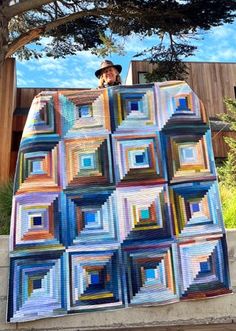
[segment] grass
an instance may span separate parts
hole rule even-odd
[[[6,235],[10,233],[10,226],[11,210],[12,206],[13,186],[13,179],[11,179],[6,182],[0,183],[0,235]]]
[[[231,187],[227,186],[222,183],[220,183],[220,192],[222,205],[223,215],[225,226],[226,228],[231,229],[236,228],[236,187]]]

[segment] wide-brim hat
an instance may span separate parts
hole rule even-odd
[[[116,70],[120,73],[122,70],[122,66],[120,65],[114,65],[112,61],[108,60],[104,60],[101,64],[100,66],[100,70],[99,68],[95,73],[96,77],[99,78],[102,72],[102,70],[103,70],[107,68],[112,67],[116,68]]]

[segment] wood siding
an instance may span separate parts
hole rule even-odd
[[[226,98],[235,98],[236,78],[236,63],[188,63],[189,71],[189,75],[187,81],[192,88],[199,97],[203,102],[205,106],[209,118],[217,118],[217,115],[221,113],[226,112],[226,109],[223,100]]]
[[[215,158],[223,158],[227,157],[227,154],[229,150],[229,148],[226,142],[225,143],[225,138],[227,138],[227,137],[236,139],[236,132],[222,131],[223,132],[212,131],[212,142],[214,154]]]
[[[8,179],[9,175],[10,164],[11,148],[11,142],[12,124],[13,112],[15,108],[16,85],[15,60],[13,59],[7,59],[4,64],[0,68],[0,181],[4,181]]]

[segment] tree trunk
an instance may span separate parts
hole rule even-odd
[[[16,94],[16,82],[15,63],[15,59],[8,59],[2,63],[4,64],[0,64],[0,181],[6,181],[9,177],[10,168],[11,152],[12,130],[12,125],[13,113],[15,108]]]
[[[2,7],[0,7],[0,65],[4,62],[5,56],[7,52],[8,48],[8,40],[9,36],[8,25],[8,20],[4,14],[3,10],[4,6],[4,1]],[[1,76],[0,78],[1,80]]]

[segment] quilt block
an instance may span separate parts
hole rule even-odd
[[[81,312],[121,308],[139,305],[157,305],[195,299],[204,299],[230,293],[227,250],[209,125],[202,102],[186,83],[181,81],[128,86],[117,86],[106,89],[77,91],[42,92],[33,100],[21,141],[16,170],[11,224],[9,297],[7,318],[9,322],[18,322]]]

